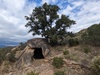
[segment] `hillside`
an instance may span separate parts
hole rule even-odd
[[[2,61],[1,62],[0,75],[39,75],[37,74],[42,75],[100,75],[100,47],[98,43],[94,45],[92,41],[88,42],[88,43],[82,40],[85,38],[82,37],[84,33],[88,33],[89,29],[91,30],[91,27],[87,29],[86,29],[79,32],[73,37],[65,37],[71,39],[78,38],[79,45],[78,43],[77,45],[75,40],[74,42],[71,40],[71,42],[65,41],[63,42],[67,42],[70,43],[65,45],[52,47],[49,45],[48,45],[46,41],[43,42],[44,39],[33,39],[29,40],[24,44],[19,45],[21,46],[17,46],[9,50],[6,47],[7,51],[8,52],[1,53],[3,52],[2,48],[0,51],[1,54],[5,54],[2,56],[0,56],[0,60],[3,56],[4,57]],[[42,52],[36,52],[36,50],[40,50]],[[95,32],[95,36],[99,37]],[[41,56],[37,53],[39,53],[43,56]],[[95,27],[95,25],[91,26],[93,27]],[[87,38],[85,39],[87,40],[89,39]],[[84,36],[86,36],[85,34]],[[42,57],[44,58],[41,58]]]
[[[90,73],[90,64],[92,63],[92,59],[95,57],[100,55],[100,48],[94,47],[83,47],[79,46],[71,47],[70,48],[66,46],[60,46],[58,47],[54,47],[51,52],[52,54],[52,55],[47,57],[44,59],[38,59],[34,60],[30,63],[28,59],[29,64],[28,62],[27,64],[23,62],[26,62],[24,61],[21,63],[19,62],[18,64],[22,64],[18,67],[14,66],[16,65],[16,63],[12,63],[7,61],[4,61],[1,66],[1,69],[3,73],[0,73],[0,74],[5,75],[27,75],[28,72],[35,71],[39,73],[41,74],[39,75],[44,75],[44,74],[46,75],[50,73],[52,73],[49,75],[53,75],[54,72],[60,70],[65,71],[66,75],[81,75],[79,74],[84,75],[92,75],[87,73]],[[52,66],[53,58],[56,57],[62,57],[63,59],[63,64],[64,62],[63,66],[59,69],[56,69],[56,68]],[[21,51],[17,51],[16,53],[18,53],[15,55],[20,55]],[[30,52],[29,50],[25,52],[28,52],[24,55],[28,55],[26,54]],[[93,50],[98,50],[97,52]],[[62,53],[65,52],[65,55]]]

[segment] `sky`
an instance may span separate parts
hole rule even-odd
[[[0,45],[15,45],[19,43],[19,42],[23,42],[28,41],[26,40],[36,37],[40,37],[38,36],[32,36],[32,34],[30,33],[28,33],[29,28],[26,28],[25,25],[27,22],[25,18],[25,16],[27,16],[31,14],[33,9],[36,7],[40,6],[46,2],[49,4],[57,5],[61,8],[60,9],[58,13],[59,15],[63,14],[70,17],[70,19],[75,20],[76,22],[76,24],[72,26],[68,30],[73,32],[77,32],[83,29],[87,28],[93,24],[100,23],[100,0],[0,0]]]

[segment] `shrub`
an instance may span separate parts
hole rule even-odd
[[[21,42],[19,46],[19,49],[17,50],[23,50],[26,46],[28,44]]]
[[[63,52],[64,55],[68,55],[70,53],[66,50],[64,51]]]
[[[86,53],[86,54],[90,52],[90,49],[87,47],[84,48],[84,53]]]
[[[3,47],[5,48],[0,48],[0,64],[2,64],[2,62],[6,59],[5,55],[11,51],[12,47]]]
[[[11,62],[15,62],[16,61],[15,54],[16,53],[11,52],[9,56],[8,55],[8,60]]]
[[[75,37],[75,34],[71,32],[68,32],[68,35],[71,37]]]
[[[30,72],[28,72],[27,75],[38,75],[40,74],[32,71]]]
[[[61,68],[63,64],[63,59],[60,57],[54,57],[53,60],[52,65],[56,68]]]
[[[3,60],[2,59],[0,56],[0,65],[1,65]]]
[[[95,57],[92,62],[91,67],[92,68],[94,73],[96,74],[94,75],[100,75],[100,56],[96,57]]]
[[[87,29],[88,30],[84,32],[81,37],[82,39],[83,44],[87,44],[95,46],[100,46],[100,24],[95,24],[93,25]]]
[[[56,75],[65,75],[65,71],[57,71],[53,74]]]
[[[77,38],[73,39],[69,39],[68,42],[69,46],[75,46],[79,45],[79,42]]]

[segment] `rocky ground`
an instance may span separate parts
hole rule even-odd
[[[16,68],[14,63],[9,64],[9,62],[7,61],[3,62],[3,64],[1,66],[0,71],[0,75],[27,75],[28,72],[34,71],[38,73],[40,74],[38,75],[53,75],[55,71],[61,70],[65,71],[65,74],[68,75],[91,75],[90,73],[90,69],[88,67],[91,62],[91,61],[93,57],[94,56],[90,54],[92,53],[87,53],[89,54],[82,52],[80,49],[82,48],[78,46],[76,47],[70,47],[72,48],[67,47],[63,46],[65,47],[56,47],[52,49],[51,53],[52,55],[48,57],[47,57],[44,59],[40,59],[34,60],[30,63],[28,64],[24,64],[21,66],[19,67],[21,68]],[[59,69],[57,69],[52,66],[52,62],[54,57],[62,57],[64,62],[63,67]],[[69,53],[66,55],[63,54],[64,49],[65,51],[66,49]],[[96,54],[99,55],[99,54],[100,53]]]
[[[27,65],[22,68],[18,69],[13,68],[15,69],[14,70],[10,69],[8,70],[10,71],[4,74],[1,75],[27,75],[28,72],[34,71],[38,73],[40,74],[38,75],[49,75],[47,74],[52,75],[55,73],[53,72],[59,69],[55,69],[51,64],[51,61],[50,63],[51,59],[49,62],[49,60],[45,59],[41,59],[43,60],[35,60],[31,65]],[[81,67],[77,62],[65,59],[63,59],[64,63],[63,67],[60,69],[58,70],[65,70],[66,71],[66,75],[81,75],[79,74],[84,75],[85,73],[84,68],[81,68]]]

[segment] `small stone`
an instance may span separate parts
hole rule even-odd
[[[48,62],[49,61],[45,59],[44,62]]]

